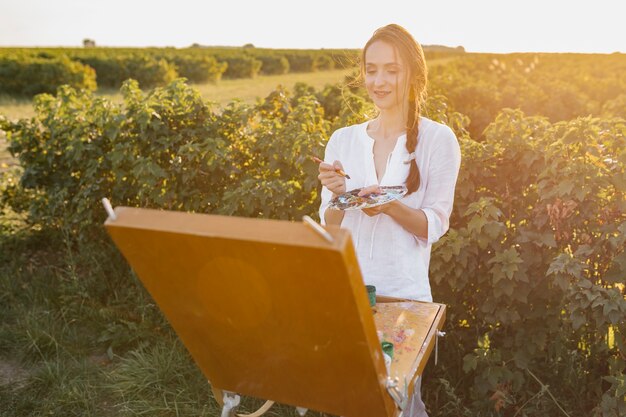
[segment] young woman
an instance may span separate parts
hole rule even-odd
[[[426,92],[427,70],[422,48],[403,27],[392,24],[377,30],[362,50],[360,79],[378,110],[378,117],[363,123],[342,128],[334,132],[328,142],[323,163],[319,167],[319,178],[323,186],[320,213],[322,224],[336,224],[351,231],[360,267],[366,284],[375,285],[379,295],[433,302],[428,275],[431,247],[448,229],[461,157],[457,139],[450,128],[420,115]],[[392,186],[405,185],[409,191],[402,199],[373,208],[353,211],[341,211],[328,208],[329,202],[335,196],[357,188],[363,188],[360,195],[379,191],[379,186]],[[408,410],[403,416],[427,416],[420,394],[421,377]],[[340,174],[340,169],[349,174],[349,179]]]

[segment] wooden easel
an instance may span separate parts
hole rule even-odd
[[[114,210],[109,207],[105,227],[217,393],[221,391],[262,398],[346,417],[397,417],[413,391],[414,380],[421,374],[445,319],[445,305],[380,298],[375,314],[370,306],[349,233],[337,227],[326,227],[324,236],[305,223],[231,217],[119,207]],[[395,355],[388,375],[377,330],[395,345]]]

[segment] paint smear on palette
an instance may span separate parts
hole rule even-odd
[[[378,314],[376,314],[376,325],[378,330],[382,332],[383,340],[389,341],[394,344],[394,363],[401,361],[406,354],[413,354],[413,356],[423,348],[423,343],[431,322],[432,310],[418,303],[408,302],[401,302],[397,303],[384,303],[378,304]]]

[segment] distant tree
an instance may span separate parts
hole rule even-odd
[[[244,45],[243,44],[243,48],[255,48],[255,47],[252,43],[248,43]]]
[[[96,43],[95,40],[94,40],[86,38],[84,39],[83,40],[83,47],[87,48],[91,48],[96,47]]]

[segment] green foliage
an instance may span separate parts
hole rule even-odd
[[[223,62],[218,62],[214,57],[210,56],[179,55],[172,58],[176,66],[179,75],[195,83],[216,82],[220,80],[227,67],[227,63]]]
[[[626,365],[623,355],[626,339],[626,304],[624,285],[626,270],[623,265],[626,224],[625,174],[626,124],[623,120],[600,120],[587,117],[551,124],[544,118],[526,117],[519,111],[503,111],[487,129],[483,143],[462,139],[463,168],[459,179],[451,230],[435,247],[431,264],[434,298],[452,306],[447,325],[457,342],[454,346],[465,350],[445,352],[453,357],[463,356],[463,371],[473,378],[468,394],[481,412],[504,409],[557,415],[559,406],[549,395],[554,395],[569,411],[594,409],[603,415],[622,412],[624,396],[617,391],[624,377]],[[532,374],[550,386],[550,394],[531,396],[539,390]],[[615,408],[603,407],[611,402]],[[566,385],[555,381],[568,380]]]
[[[232,79],[239,78],[255,78],[260,72],[263,62],[251,56],[245,55],[229,55],[224,57],[220,57],[220,59],[227,63],[227,67],[224,73],[224,78]]]
[[[626,90],[626,80],[622,75],[626,70],[626,60],[623,54],[600,55],[560,54],[535,54],[498,55],[488,54],[472,54],[459,59],[451,60],[448,64],[435,67],[429,73],[430,93],[446,95],[454,110],[468,116],[471,120],[470,133],[473,138],[482,140],[484,129],[491,123],[502,108],[518,108],[530,115],[546,116],[552,123],[590,114],[601,116],[623,116],[623,100],[610,103]]]
[[[285,74],[289,72],[289,62],[284,56],[274,55],[262,55],[257,57],[262,63],[261,74],[266,75]]]
[[[448,304],[447,335],[440,343],[439,362],[423,389],[428,407],[443,416],[484,415],[624,415],[626,386],[626,302],[625,298],[626,256],[626,125],[619,105],[623,93],[606,88],[594,93],[579,82],[573,84],[525,78],[541,66],[524,58],[501,61],[485,79],[466,84],[459,68],[434,76],[435,84],[422,114],[450,125],[459,139],[463,157],[449,232],[434,246],[430,269],[434,300]],[[21,271],[13,277],[1,276],[0,311],[7,319],[0,330],[0,352],[22,351],[26,360],[53,361],[59,353],[76,355],[91,347],[122,357],[111,388],[123,413],[171,413],[172,398],[179,398],[181,408],[206,398],[180,381],[192,377],[190,360],[164,340],[171,332],[146,293],[140,290],[118,253],[103,243],[101,198],[108,195],[114,204],[232,215],[298,220],[304,214],[315,214],[319,202],[317,168],[307,157],[322,154],[327,136],[336,128],[361,122],[375,113],[362,90],[329,86],[319,92],[301,83],[292,92],[279,88],[252,106],[236,101],[221,109],[210,108],[183,80],[143,93],[132,80],[123,84],[123,104],[114,104],[85,92],[62,86],[55,95],[37,96],[35,118],[13,122],[0,118],[0,124],[22,169],[6,175],[0,203],[17,212],[28,209],[30,227],[65,234],[65,256],[47,269],[55,279],[38,279],[38,308],[26,309],[32,292],[19,289],[38,268],[20,246],[1,245],[0,258],[8,264],[1,271]],[[546,97],[554,86],[571,105],[565,113],[551,112],[552,119],[534,114],[552,108]],[[77,247],[100,241],[103,253],[77,260]],[[585,95],[597,104],[567,99],[572,90]],[[503,103],[511,106],[535,108],[530,116],[519,110],[502,109]],[[92,335],[90,344],[76,341],[80,330]],[[602,119],[586,116],[592,107],[606,114]],[[78,317],[87,322],[77,330],[68,324]],[[609,71],[601,86],[617,83]],[[440,85],[449,85],[450,95],[437,94]],[[19,235],[7,222],[10,239]],[[475,122],[484,124],[478,139]],[[493,86],[486,80],[511,83]],[[25,253],[15,259],[3,254]],[[467,66],[485,64],[479,58]],[[196,414],[208,412],[199,405]]]
[[[293,52],[285,55],[289,63],[291,71],[296,72],[311,72],[316,70],[315,61],[315,57],[308,54],[304,53]]]
[[[0,93],[15,95],[22,95],[31,96],[41,93],[54,93],[59,86],[66,84],[81,89],[96,90],[96,79],[94,69],[73,61],[63,56],[51,58],[16,55],[0,56]]]
[[[175,79],[178,75],[175,65],[163,59],[152,57],[148,55],[130,54],[131,55],[101,56],[95,56],[83,58],[80,61],[94,68],[97,74],[97,80],[99,85],[104,87],[119,88],[123,82],[130,78],[136,79],[143,88],[151,88],[164,85]],[[211,67],[211,62],[207,63],[198,63],[198,65]],[[216,73],[219,68],[215,68]]]

